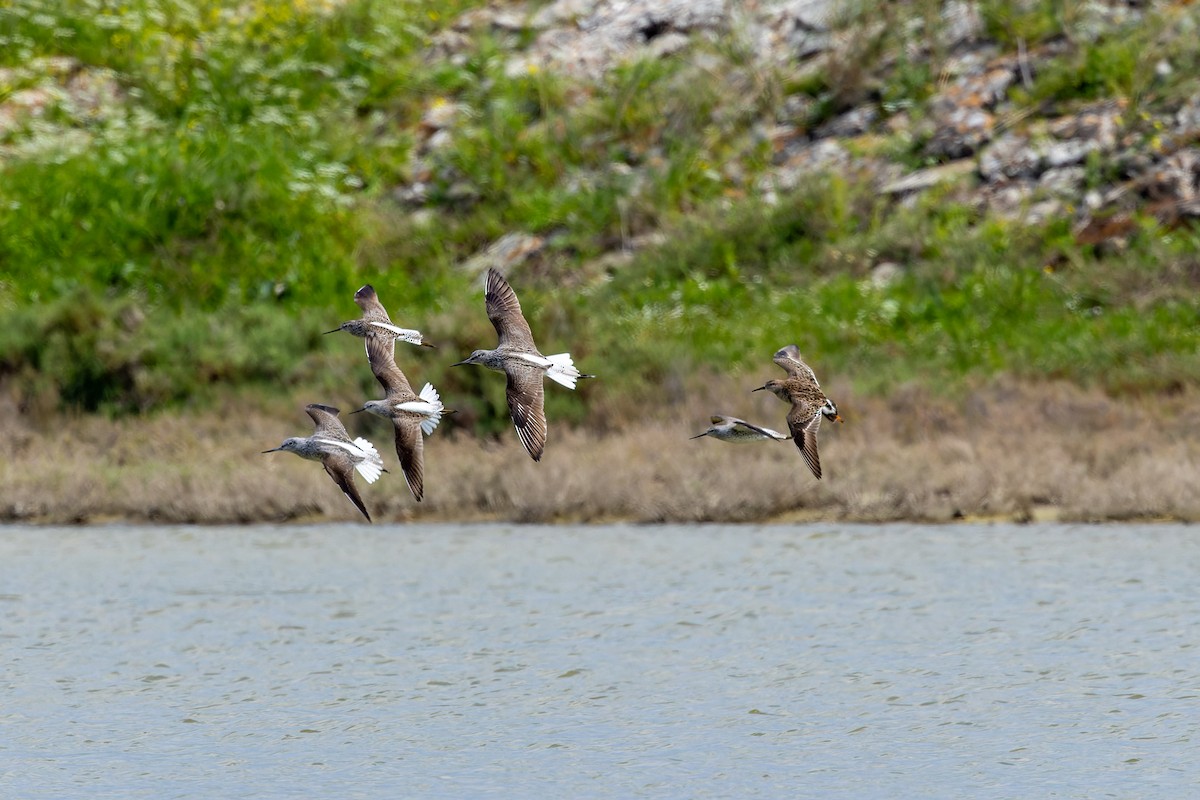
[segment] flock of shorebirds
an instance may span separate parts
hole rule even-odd
[[[543,456],[547,433],[544,405],[544,377],[573,390],[578,380],[596,377],[577,370],[568,352],[547,356],[539,352],[515,292],[499,271],[489,267],[485,276],[485,309],[498,337],[497,348],[475,350],[469,357],[450,366],[475,364],[507,374],[507,405],[520,442],[535,462]],[[432,434],[444,415],[454,412],[444,407],[436,389],[429,382],[416,394],[395,360],[395,342],[432,347],[420,331],[395,325],[369,283],[357,291],[353,298],[362,311],[361,318],[345,322],[327,334],[343,331],[364,339],[369,366],[386,393],[382,400],[368,400],[352,414],[364,411],[392,420],[398,459],[412,495],[419,502],[423,496],[423,437]],[[788,345],[775,353],[773,360],[788,373],[786,379],[770,380],[753,391],[768,390],[792,406],[787,416],[789,436],[730,416],[712,416],[710,429],[691,438],[712,437],[729,443],[793,439],[813,475],[820,480],[822,472],[817,447],[817,433],[823,416],[841,423],[835,403],[824,395],[812,370],[802,360],[797,345]],[[286,451],[321,463],[327,473],[369,522],[370,516],[353,480],[356,471],[371,485],[386,471],[376,447],[362,437],[351,439],[338,417],[339,409],[323,404],[309,404],[304,408],[316,426],[312,436],[287,438],[280,446],[263,453]]]

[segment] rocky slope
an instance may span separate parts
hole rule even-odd
[[[1100,2],[1065,4],[1071,19],[1051,19],[1039,42],[1001,34],[1003,6],[1053,16],[1042,4],[965,2],[865,5],[839,0],[761,0],[743,3],[726,0],[558,0],[547,5],[498,3],[465,14],[429,48],[429,59],[464,59],[484,32],[506,43],[510,74],[544,70],[590,82],[637,58],[693,58],[712,74],[743,69],[772,73],[800,91],[783,91],[753,132],[770,143],[770,168],[746,178],[745,190],[768,198],[802,184],[815,172],[834,171],[871,182],[880,192],[903,199],[939,187],[955,187],[955,198],[1002,216],[1034,224],[1065,217],[1081,242],[1119,241],[1140,211],[1173,225],[1200,215],[1200,85],[1187,72],[1194,58],[1179,49],[1197,30],[1197,15],[1185,5]],[[445,103],[425,115],[421,153],[433,151],[453,137],[461,108]],[[936,69],[929,87],[917,87],[906,96],[896,90],[899,72]],[[399,190],[397,195],[419,203],[423,188],[418,181]],[[413,174],[430,174],[418,156]],[[511,255],[508,241],[499,251]]]

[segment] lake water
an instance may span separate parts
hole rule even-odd
[[[36,798],[677,798],[1132,798],[1200,796],[1200,529],[1183,526],[632,526],[340,526],[190,528],[186,527],[0,528],[0,798]]]

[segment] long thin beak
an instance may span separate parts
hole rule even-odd
[[[701,438],[708,435],[708,431],[688,438],[691,440],[698,439],[696,438]]]
[[[261,451],[262,454],[272,453],[273,452],[279,451],[283,448],[275,448],[273,449],[268,450],[264,451]]]
[[[419,344],[421,345],[419,346],[432,348],[436,349],[436,345],[433,344],[429,342],[423,341]]]
[[[752,392],[760,391],[766,389],[766,385],[762,386],[752,390]]]
[[[464,360],[450,365],[452,367],[469,364],[468,363],[470,362]]]
[[[323,336],[324,335],[327,335],[332,333],[336,333],[340,331],[341,329],[342,328],[337,328],[339,329],[336,329],[324,332]]]
[[[366,409],[367,408],[363,407],[350,412],[348,413],[353,414],[354,414],[362,412],[366,410]]]

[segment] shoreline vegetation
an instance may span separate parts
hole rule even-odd
[[[356,339],[322,333],[359,314],[352,294],[370,282],[397,324],[422,330],[438,348],[400,348],[396,359],[414,387],[430,381],[455,413],[427,441],[427,501],[412,504],[397,469],[363,495],[378,520],[501,519],[519,521],[1200,519],[1200,48],[1200,3],[1050,0],[663,2],[656,0],[129,0],[25,0],[0,6],[0,521],[46,522],[350,520],[354,509],[311,463],[257,454],[309,429],[305,403],[330,403],[395,466],[390,431],[347,413],[380,393]],[[493,265],[510,279],[543,352],[570,351],[580,369],[600,376],[572,393],[547,387],[547,459],[533,465],[514,439],[500,376],[448,366],[496,339],[484,313],[480,276]],[[795,342],[847,421],[820,431],[825,480],[812,482],[791,442],[739,446],[689,438],[716,412],[782,429],[783,404],[747,393],[777,372],[770,355]]]
[[[820,444],[827,477],[814,481],[791,441],[736,445],[688,437],[703,430],[718,395],[743,415],[768,425],[781,421],[785,406],[744,397],[753,381],[724,380],[710,396],[692,398],[669,414],[651,414],[603,434],[552,422],[545,460],[535,465],[509,429],[492,441],[441,428],[426,441],[426,499],[414,502],[397,467],[386,426],[352,423],[351,433],[373,439],[391,470],[378,483],[359,487],[376,522],[506,521],[522,523],[888,521],[1200,521],[1200,445],[1193,433],[1200,424],[1200,405],[1194,392],[1120,400],[1063,384],[995,384],[949,401],[913,387],[886,400],[847,395],[837,399],[847,424],[823,427]],[[357,512],[319,470],[297,459],[270,459],[258,453],[308,425],[297,401],[290,416],[232,409],[113,419],[93,415],[57,420],[41,430],[29,427],[19,415],[5,414],[2,435],[10,451],[0,467],[0,521],[46,524],[126,522],[197,524],[353,521]]]

